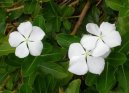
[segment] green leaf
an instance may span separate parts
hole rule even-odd
[[[32,90],[33,90],[33,86],[32,85],[34,84],[34,80],[35,80],[37,74],[33,73],[27,77],[24,78],[24,82],[21,86],[18,93],[33,93]]]
[[[68,48],[71,43],[74,43],[79,42],[79,38],[75,36],[65,34],[61,33],[62,34],[58,34],[56,38],[57,41],[60,46],[64,48]]]
[[[107,59],[107,60],[110,64],[111,65],[115,67],[120,66],[118,65],[123,65],[126,61],[127,59],[125,54],[121,53],[117,52],[119,53],[116,52],[115,53],[111,53]]]
[[[51,53],[49,53],[43,54],[37,57],[34,57],[30,56],[26,58],[23,62],[24,62],[22,66],[23,75],[26,77],[27,76],[34,72],[38,69],[38,65],[41,63],[45,63],[46,61],[46,63],[59,61],[60,60],[64,57],[65,51],[61,49],[62,50],[55,51],[54,53],[54,51]]]
[[[12,91],[8,90],[4,90],[3,93],[12,93]]]
[[[77,80],[73,80],[69,85],[65,92],[66,93],[79,93],[81,82],[81,80],[79,79],[75,79]]]
[[[14,1],[15,0],[1,0],[0,2],[2,5],[2,7],[11,7],[13,5]]]
[[[98,93],[96,89],[93,87],[89,87],[85,89],[84,92],[85,93]]]
[[[66,6],[62,6],[60,12],[61,10],[62,14],[61,13],[62,17],[68,17],[73,15],[75,9],[72,7]]]
[[[65,20],[64,19],[63,24],[65,28],[65,29],[70,31],[71,27],[72,24],[71,24],[69,20]]]
[[[1,43],[0,44],[0,56],[7,55],[11,53],[15,53],[14,52],[15,49],[10,46],[8,42],[9,41],[5,41]]]
[[[117,72],[117,76],[120,88],[122,88],[124,91],[124,93],[129,93],[129,88],[128,90],[129,84],[129,76],[128,71],[129,73],[129,68],[127,68],[127,67],[122,65],[121,68],[120,66]]]
[[[39,14],[40,13],[40,9],[41,9],[39,4],[38,3],[38,2],[31,0],[33,1],[25,2],[24,13],[27,14],[31,14],[35,16]]]
[[[34,83],[35,91],[34,93],[52,93],[57,91],[59,86],[58,82],[57,81],[53,76],[49,75],[38,75],[36,78]]]
[[[19,9],[21,10],[12,11],[9,16],[10,20],[14,20],[20,17],[23,13],[23,9]]]
[[[126,36],[125,38],[125,36],[128,32],[128,28],[129,24],[128,21],[129,17],[127,16],[123,17],[118,17],[118,26],[117,24],[118,28],[118,29],[122,37],[122,42],[123,44],[123,39],[128,37]]]
[[[105,1],[107,5],[108,6],[114,10],[118,11],[125,6],[123,4],[124,2],[120,0],[105,0]]]
[[[89,86],[90,86],[94,85],[97,78],[98,77],[94,74],[88,73],[87,74],[85,78],[85,84]]]
[[[99,92],[100,93],[109,93],[110,89],[111,89],[115,82],[115,78],[114,73],[115,73],[115,69],[113,68],[107,63],[107,64],[103,73],[99,76],[97,80],[96,87]]]
[[[46,29],[45,20],[43,16],[41,15],[37,15],[34,19],[33,24],[34,26],[38,26],[42,28],[44,31]]]
[[[67,85],[71,79],[72,79],[73,75],[72,73],[68,72],[69,62],[61,62],[60,64],[65,70],[66,72],[67,70],[67,77],[61,80],[60,79],[61,86]]]
[[[3,34],[4,36],[6,29],[6,25],[5,21],[1,22],[0,21],[0,25],[1,31],[0,29],[0,34]]]
[[[24,60],[25,59],[21,59],[17,57],[14,53],[9,54],[7,57],[6,55],[5,62],[5,63],[12,66],[13,67],[17,67],[22,65]]]
[[[0,23],[5,21],[6,19],[6,15],[7,17],[6,12],[4,9],[0,8]]]
[[[63,67],[55,63],[51,62],[43,62],[38,66],[40,69],[40,70],[47,74],[50,74],[56,78],[60,79],[65,78],[68,76],[67,73]]]
[[[48,2],[43,10],[43,15],[46,20],[45,19],[46,23],[46,26],[47,30],[45,31],[50,32],[59,32],[60,31],[61,23],[62,20],[61,19],[59,11],[60,13],[59,8],[59,6],[51,0],[52,1]]]

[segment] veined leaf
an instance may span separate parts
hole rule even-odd
[[[63,79],[61,78],[66,78],[68,76],[67,73],[63,67],[55,63],[51,62],[43,62],[37,67],[39,67],[41,71],[45,72],[46,74],[50,74],[56,78]]]
[[[124,91],[124,93],[129,93],[129,87],[128,89],[129,85],[129,76],[128,71],[129,73],[129,68],[127,68],[127,67],[122,65],[121,68],[120,66],[117,72],[117,74],[119,85]]]
[[[12,48],[9,44],[9,43],[5,41],[6,42],[0,43],[0,56],[7,55],[10,53],[14,53],[15,49],[16,48]]]
[[[65,92],[66,93],[79,93],[81,82],[81,80],[79,79],[75,79],[77,80],[73,80],[69,85]]]
[[[114,75],[115,69],[113,68],[107,63],[107,64],[103,73],[98,77],[96,85],[97,89],[99,92],[100,93],[109,93],[110,89],[111,89],[115,82],[115,76]]]
[[[105,0],[105,1],[107,5],[108,6],[113,9],[118,11],[122,8],[124,7],[123,2],[120,0]]]
[[[120,66],[118,65],[123,65],[126,61],[127,59],[125,54],[117,52],[113,53],[111,53],[107,59],[107,60],[110,64],[111,65],[115,67]]]
[[[60,60],[63,59],[64,56],[66,52],[62,50],[58,51],[50,53],[43,54],[37,57],[33,57],[31,56],[25,59],[24,61],[24,65],[22,65],[22,69],[24,76],[28,76],[29,75],[35,71],[36,71],[38,66],[40,63],[44,63],[55,62]]]
[[[62,34],[58,34],[56,38],[56,39],[58,43],[61,47],[68,48],[71,43],[75,42],[79,42],[79,38],[75,36],[65,34],[61,33]]]

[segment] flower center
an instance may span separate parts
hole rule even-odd
[[[91,52],[89,51],[85,51],[85,53],[81,55],[85,55],[85,57],[87,57],[91,55]]]
[[[97,38],[102,40],[103,39],[103,35],[102,34],[98,36],[99,37]]]
[[[29,41],[28,37],[27,39],[26,37],[25,42],[28,43]]]

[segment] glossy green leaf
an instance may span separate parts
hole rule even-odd
[[[55,62],[60,60],[64,57],[65,51],[64,50],[61,50],[54,52],[41,55],[37,57],[33,57],[31,56],[27,58],[25,58],[23,62],[25,62],[23,64],[25,65],[22,65],[22,69],[24,76],[28,76],[29,75],[37,70],[40,63],[48,63],[49,65],[49,62]],[[47,65],[46,66],[47,68]]]
[[[105,1],[107,5],[108,6],[113,9],[117,11],[118,11],[125,6],[122,4],[125,3],[120,0],[105,0]]]
[[[5,21],[1,21],[0,24],[0,29],[1,27],[0,34],[3,34],[4,36],[6,29],[6,25]]]
[[[111,65],[115,67],[121,65],[123,65],[126,61],[127,59],[125,54],[121,53],[117,52],[119,53],[116,52],[115,53],[111,53],[107,59],[107,60],[110,64]]]
[[[56,39],[58,43],[61,47],[68,48],[71,43],[74,43],[79,42],[79,38],[75,36],[65,34],[61,33],[62,34],[58,34],[56,38]]]
[[[74,8],[73,7],[63,6],[62,5],[61,10],[62,14],[60,14],[64,17],[72,16],[74,12]]]
[[[90,73],[87,73],[85,77],[85,84],[89,86],[91,86],[95,84],[97,77],[98,76]]]
[[[129,68],[127,68],[127,67],[122,65],[121,68],[120,66],[117,72],[117,74],[119,85],[124,91],[124,93],[128,93],[129,91],[128,86],[129,88],[129,73],[128,75]]]
[[[40,9],[41,9],[39,4],[37,3],[39,2],[37,2],[33,0],[29,2],[25,2],[24,11],[25,15],[26,14],[38,15],[39,11],[40,13]]]
[[[69,75],[67,75],[67,71],[65,71],[65,69],[61,66],[55,63],[51,62],[43,62],[39,65],[37,66],[41,69],[40,70],[47,74],[50,74],[56,78],[60,79],[65,78]]]
[[[10,53],[14,53],[15,49],[16,48],[12,48],[6,40],[5,42],[1,43],[0,44],[0,56],[7,55]]]
[[[115,69],[113,68],[107,63],[107,66],[106,64],[105,69],[102,74],[98,77],[96,85],[96,87],[99,92],[100,93],[109,93],[110,90],[115,83],[115,79],[114,72],[115,74]]]
[[[65,92],[66,93],[79,93],[81,82],[81,80],[79,79],[75,79],[77,80],[73,80],[69,85]]]
[[[70,31],[71,27],[72,24],[71,24],[69,20],[65,20],[64,19],[63,24],[66,30]]]
[[[41,15],[37,15],[34,20],[33,23],[34,26],[38,26],[42,28],[44,31],[46,29],[45,20],[43,16]]]
[[[49,75],[40,75],[36,77],[34,84],[35,89],[35,93],[53,93],[54,90],[55,92],[58,91],[59,83],[58,85],[57,78],[56,80],[53,76]]]

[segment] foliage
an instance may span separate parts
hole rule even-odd
[[[129,0],[104,0],[97,5],[99,0],[90,0],[91,4],[89,10],[84,18],[82,23],[80,26],[76,35],[70,35],[71,32],[84,6],[87,0],[80,0],[74,7],[69,5],[76,0],[0,0],[0,93],[129,93],[129,38],[128,40],[129,32],[129,21],[128,23],[129,17]],[[117,24],[117,29],[120,33],[122,37],[122,45],[116,48],[112,49],[112,53],[107,57],[105,69],[101,75],[95,75],[88,73],[84,76],[77,76],[72,74],[68,72],[68,64],[69,58],[68,60],[67,54],[68,48],[71,43],[79,41],[81,36],[86,33],[85,25],[90,22],[97,23],[99,26],[102,21],[106,21]],[[15,56],[15,49],[10,47],[8,40],[8,36],[10,32],[17,30],[17,26],[22,22],[28,21],[26,20],[32,21],[33,25],[41,27],[45,31],[46,35],[43,41],[44,47],[41,55],[37,57],[31,56],[25,57],[27,58],[20,59]]]

